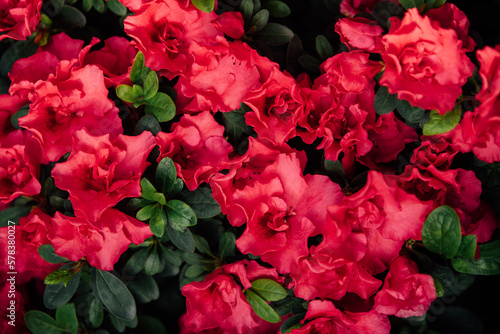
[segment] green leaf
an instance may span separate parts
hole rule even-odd
[[[159,163],[156,170],[155,177],[155,182],[158,188],[158,191],[162,193],[168,195],[173,186],[177,178],[177,171],[174,163],[171,158],[165,156]]]
[[[166,200],[164,195],[161,193],[159,193],[149,180],[145,178],[141,179],[141,197],[145,198],[145,199],[157,202],[162,205],[166,205]]]
[[[58,269],[54,271],[53,271],[47,275],[44,281],[45,285],[51,285],[58,284],[65,281],[70,275],[71,275],[69,271],[65,269]]]
[[[180,194],[180,198],[188,204],[192,209],[196,215],[200,219],[204,219],[211,218],[217,215],[221,212],[221,208],[217,201],[213,198],[211,189],[204,187],[199,187],[193,191],[185,191]]]
[[[149,221],[149,225],[152,233],[156,236],[158,237],[162,237],[164,233],[166,225],[168,224],[167,215],[163,207],[164,206],[156,206]]]
[[[215,0],[191,0],[192,4],[197,8],[202,11],[208,13],[212,12],[214,10]]]
[[[249,25],[250,27],[254,27],[255,31],[259,31],[263,29],[268,23],[269,19],[269,11],[266,9],[262,9],[254,15],[250,21]]]
[[[197,221],[196,215],[190,206],[183,202],[175,199],[168,202],[165,208],[166,213],[168,217],[169,225],[172,225],[172,227],[180,232],[182,232],[188,227],[196,225]]]
[[[193,236],[195,240],[195,246],[198,251],[203,254],[210,255],[208,256],[213,256],[212,252],[211,252],[209,244],[206,239],[201,236],[195,234]]]
[[[438,8],[442,6],[446,3],[447,0],[435,0],[432,7],[434,8]]]
[[[101,323],[103,322],[104,316],[103,308],[102,306],[96,298],[93,298],[91,304],[90,302],[89,311],[89,320],[92,325],[96,328],[100,327]]]
[[[64,6],[65,2],[64,0],[49,0],[48,2],[44,4],[45,6],[46,4],[47,8],[44,8],[44,11],[48,12],[50,16],[53,17],[59,13],[63,6]]]
[[[263,7],[269,10],[269,15],[278,18],[282,18],[286,17],[291,14],[291,10],[289,6],[285,3],[283,1],[276,0],[272,0],[264,2]]]
[[[245,295],[248,302],[257,315],[266,321],[273,323],[279,323],[281,320],[281,318],[267,302],[258,295],[251,290],[246,290]]]
[[[106,309],[117,317],[127,321],[135,319],[136,313],[136,306],[135,301],[131,293],[122,281],[112,274],[108,272],[100,270],[96,268],[91,268],[91,286],[95,296]]]
[[[29,112],[29,104],[24,106],[15,113],[11,118],[11,123],[15,129],[20,129],[19,122],[18,124],[19,118],[26,116]]]
[[[461,240],[461,227],[458,215],[451,207],[444,205],[433,210],[427,217],[424,223],[421,234],[423,243],[428,250],[433,252],[442,254],[447,258],[451,258],[455,256],[459,248]]]
[[[161,256],[165,259],[168,264],[175,267],[179,267],[183,262],[182,252],[179,251],[175,252],[169,248],[162,245],[161,246]]]
[[[15,225],[19,225],[19,219],[27,215],[32,211],[32,207],[30,206],[12,206],[8,208],[1,211],[0,212],[0,227],[10,226],[9,225],[9,221],[14,222]]]
[[[252,16],[253,12],[253,6],[254,8],[253,1],[254,0],[244,0],[240,3],[239,10],[242,14],[242,16],[244,20],[244,22],[248,22]]]
[[[458,250],[456,256],[464,257],[465,258],[474,259],[476,251],[477,246],[476,235],[465,235],[463,236],[462,237],[461,242]]]
[[[500,274],[500,239],[495,241],[480,245],[479,247],[480,251],[480,258],[477,260],[465,258],[458,258],[452,259],[452,264],[455,269],[456,270],[463,273],[468,273],[474,275],[496,275]]]
[[[137,276],[134,280],[128,282],[127,285],[138,301],[142,303],[148,303],[159,298],[160,292],[157,284],[154,278],[147,275],[142,274]]]
[[[56,254],[54,248],[51,244],[47,244],[39,246],[38,251],[39,254],[46,262],[55,264],[60,263],[68,262],[69,260]]]
[[[251,282],[251,290],[256,293],[266,301],[277,301],[285,298],[288,294],[286,289],[280,284],[273,280],[269,279],[259,279]]]
[[[157,118],[159,122],[166,122],[171,120],[175,116],[176,110],[175,104],[168,94],[161,92],[157,92],[153,97],[145,101],[145,113],[148,114],[153,115]]]
[[[397,94],[390,94],[387,87],[381,86],[377,92],[374,99],[374,107],[377,114],[381,115],[386,114],[392,112],[396,108],[397,100]]]
[[[155,210],[158,206],[157,204],[151,204],[153,205],[149,205],[139,210],[136,215],[136,218],[141,221],[145,221],[151,218]]]
[[[136,275],[144,268],[144,264],[149,254],[149,249],[147,248],[141,248],[141,249],[134,253],[127,262],[125,266],[125,272],[130,275]]]
[[[324,60],[325,60],[333,56],[334,54],[333,48],[331,44],[326,37],[322,35],[318,35],[316,38],[316,44],[315,44],[318,55]]]
[[[190,230],[186,229],[184,232],[180,232],[172,227],[169,223],[166,228],[167,233],[172,243],[179,249],[186,252],[191,253],[195,251],[195,243],[194,238]]]
[[[36,310],[32,310],[25,313],[24,317],[25,323],[28,328],[32,333],[37,334],[59,334],[63,333],[67,330],[60,325],[51,317],[47,314],[43,312]]]
[[[84,12],[89,12],[93,5],[93,0],[83,0],[82,3],[82,8]]]
[[[103,13],[105,9],[106,8],[103,0],[93,0],[93,6],[96,11],[100,13]]]
[[[424,124],[423,129],[423,134],[427,136],[442,134],[448,132],[452,130],[457,126],[460,121],[462,114],[461,106],[458,103],[453,110],[441,116],[438,111],[432,110],[430,114],[430,119]]]
[[[263,29],[255,34],[255,37],[262,41],[271,46],[278,46],[286,44],[293,38],[294,34],[292,30],[285,26],[280,24],[271,22],[266,25]]]
[[[225,135],[228,136],[233,143],[239,143],[245,134],[249,135],[253,133],[253,128],[246,124],[245,117],[246,112],[243,106],[238,109],[228,112],[222,113],[225,131]]]
[[[108,9],[109,9],[115,14],[119,16],[123,16],[127,14],[127,7],[126,7],[117,0],[109,0],[105,2]]]
[[[199,265],[189,265],[186,270],[185,272],[185,276],[189,278],[195,278],[203,274],[205,271],[204,267]]]
[[[116,93],[119,98],[125,102],[134,103],[136,99],[133,88],[134,87],[123,84],[119,85],[116,89]]]
[[[301,313],[292,316],[284,321],[280,328],[280,332],[283,333],[290,333],[292,329],[296,329],[301,327],[305,325],[300,324],[300,321],[305,317],[305,313]]]
[[[10,72],[15,61],[22,58],[26,58],[34,54],[38,48],[37,44],[32,41],[34,40],[30,38],[25,41],[20,41],[12,42],[12,44],[2,55],[0,59],[0,75],[3,77],[7,77],[8,73]]]
[[[84,14],[80,12],[77,8],[68,5],[64,5],[60,13],[61,20],[61,24],[65,26],[66,28],[71,29],[75,29],[84,28],[86,24],[86,18]]]
[[[219,257],[222,259],[229,255],[234,251],[235,247],[236,238],[234,234],[231,232],[227,231],[220,237],[219,242]]]
[[[419,107],[415,107],[411,105],[409,101],[403,100],[399,100],[399,98],[396,102],[396,107],[400,115],[406,120],[411,123],[418,123],[425,115],[425,110]]]
[[[155,135],[162,130],[160,125],[156,117],[152,115],[144,115],[144,116],[140,118],[136,126],[134,131],[134,135],[137,135],[145,131],[150,131],[153,135],[157,136]]]
[[[80,283],[81,271],[78,271],[70,281],[65,286],[65,282],[61,281],[60,283],[56,284],[47,285],[43,297],[43,301],[45,306],[50,309],[55,309],[62,306],[68,302],[72,298],[76,291]]]
[[[300,66],[301,66],[308,71],[310,71],[314,73],[318,72],[319,74],[319,68],[321,64],[321,61],[316,57],[310,56],[312,55],[304,54],[306,55],[301,55],[297,60]]]
[[[160,257],[156,247],[151,247],[149,254],[144,264],[144,271],[147,275],[152,276],[156,274],[160,271]]]
[[[158,78],[156,72],[152,71],[150,72],[149,72],[144,81],[144,87],[143,85],[144,91],[143,90],[144,99],[146,100],[150,99],[158,93],[159,83]]]
[[[136,56],[133,63],[130,73],[130,78],[133,83],[139,85],[143,85],[144,81],[151,70],[147,67],[145,65],[145,59],[143,54],[140,50]]]
[[[415,8],[413,7],[419,8],[424,4],[424,0],[399,0],[400,4],[407,10],[410,8]]]
[[[63,305],[56,310],[55,318],[57,323],[64,328],[65,328],[65,332],[69,332],[73,334],[76,334],[78,329],[78,322],[76,314],[75,305],[71,303]]]

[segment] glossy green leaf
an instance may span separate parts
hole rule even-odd
[[[153,97],[145,101],[145,113],[148,114],[153,115],[157,118],[159,122],[166,122],[171,120],[175,116],[176,110],[175,104],[168,94],[161,92],[157,92]]]
[[[118,97],[122,100],[126,102],[133,103],[135,102],[136,97],[133,90],[133,88],[134,87],[123,84],[119,85],[116,89],[116,93]]]
[[[183,251],[191,253],[195,251],[195,243],[194,238],[190,230],[186,229],[183,233],[175,229],[169,223],[166,228],[167,233],[170,239],[174,246]]]
[[[409,101],[403,100],[399,100],[399,98],[396,102],[396,107],[400,115],[406,120],[411,123],[417,123],[424,118],[425,114],[425,110],[421,108],[412,106]]]
[[[410,8],[415,8],[413,7],[419,8],[426,2],[423,0],[399,0],[400,4],[407,10]]]
[[[130,78],[133,83],[139,85],[143,85],[144,81],[151,70],[151,69],[145,66],[145,59],[143,53],[139,51],[136,56],[133,63],[130,73]]]
[[[135,218],[141,221],[145,221],[151,218],[151,217],[158,206],[157,204],[154,204],[146,206],[138,211]]]
[[[96,11],[100,13],[103,13],[106,7],[105,8],[104,0],[93,0],[93,6]]]
[[[479,246],[480,252],[480,258],[477,260],[465,258],[458,258],[452,259],[452,264],[455,270],[464,273],[468,273],[474,275],[496,275],[500,274],[500,239],[495,241],[483,244]]]
[[[377,114],[381,115],[386,114],[392,112],[396,108],[396,104],[398,99],[396,94],[390,94],[387,87],[381,86],[377,92],[374,99],[374,107]]]
[[[107,0],[106,3],[107,8],[109,9],[115,14],[119,16],[123,16],[127,14],[127,7],[126,7],[117,0]]]
[[[133,280],[127,282],[127,286],[133,294],[138,302],[144,303],[148,303],[159,298],[160,294],[159,288],[154,278],[148,275],[140,274]]]
[[[156,206],[149,221],[149,224],[151,231],[154,235],[158,237],[162,237],[164,233],[166,227],[168,223],[167,216],[166,212],[162,206]]]
[[[246,124],[245,117],[246,111],[243,106],[238,109],[228,112],[222,113],[225,131],[224,134],[234,143],[239,143],[244,136],[244,135],[248,135],[253,133],[253,128]]]
[[[280,284],[273,280],[269,279],[259,279],[251,282],[251,290],[256,293],[266,301],[277,301],[285,298],[288,294],[286,289]]]
[[[421,234],[423,243],[427,249],[433,252],[442,254],[447,258],[451,258],[455,256],[459,248],[461,240],[461,227],[459,218],[455,210],[448,206],[444,205],[433,210],[427,217],[424,223]]]
[[[39,246],[38,251],[39,254],[46,262],[55,264],[60,263],[68,262],[69,260],[66,258],[59,256],[55,253],[54,247],[50,244],[47,244]]]
[[[28,215],[32,210],[32,206],[12,206],[8,208],[1,211],[0,212],[0,227],[3,227],[11,225],[9,222],[10,221],[17,225],[19,224],[19,219],[24,216]]]
[[[221,208],[217,201],[213,198],[211,189],[206,187],[199,187],[193,191],[185,191],[180,194],[180,197],[184,202],[190,206],[198,218],[202,219],[211,218],[217,215],[221,212]]]
[[[144,116],[140,118],[134,130],[134,135],[137,135],[145,131],[150,131],[153,135],[157,136],[155,135],[162,130],[160,125],[156,117],[152,115],[144,115]]]
[[[215,4],[215,0],[191,0],[191,1],[195,7],[204,12],[209,13],[213,11],[214,9]]]
[[[189,265],[187,268],[185,273],[186,277],[191,278],[195,278],[203,274],[205,271],[204,267],[199,265]]]
[[[442,134],[448,132],[452,130],[457,126],[460,121],[462,115],[462,111],[460,105],[457,105],[453,110],[441,116],[438,111],[434,110],[431,111],[429,120],[424,124],[423,129],[423,134],[427,136]]]
[[[456,256],[464,257],[465,258],[474,259],[477,247],[476,235],[466,235],[462,236],[461,242],[458,250]]]
[[[242,14],[242,16],[244,20],[244,22],[248,22],[252,16],[253,12],[253,6],[254,8],[253,0],[242,0],[239,7],[239,10]]]
[[[156,170],[155,177],[155,182],[159,192],[165,194],[169,194],[175,183],[177,179],[177,171],[174,163],[171,158],[165,156],[159,163]]]
[[[61,24],[66,28],[73,29],[84,28],[87,22],[84,14],[80,12],[77,8],[68,5],[64,5],[60,13],[61,20]]]
[[[219,257],[222,259],[229,255],[234,251],[235,247],[236,238],[234,234],[231,232],[227,231],[220,237],[219,242]]]
[[[161,193],[157,192],[156,188],[153,185],[148,179],[144,178],[142,178],[140,183],[141,187],[141,197],[142,197],[148,200],[155,201],[162,205],[166,205],[166,200],[164,195]]]
[[[160,257],[156,247],[151,247],[149,254],[144,264],[144,271],[147,275],[152,276],[156,274],[160,271]]]
[[[45,285],[53,285],[58,284],[63,282],[71,275],[69,271],[65,269],[57,269],[48,274],[44,280]]]
[[[43,302],[46,307],[50,309],[55,309],[62,306],[68,302],[72,298],[76,291],[80,283],[81,271],[78,271],[70,281],[65,285],[64,281],[59,282],[58,284],[54,284],[46,285],[45,290],[43,297]]]
[[[34,334],[60,334],[65,332],[66,328],[57,323],[52,317],[45,313],[37,310],[32,310],[25,313],[24,317],[25,323],[29,330]]]
[[[259,31],[263,29],[268,23],[269,19],[269,11],[266,9],[262,9],[254,15],[250,21],[249,25],[250,27],[254,27],[255,31]]]
[[[56,310],[55,319],[58,324],[62,327],[65,328],[65,332],[69,332],[73,334],[76,334],[78,329],[78,323],[75,306],[72,302],[67,304],[63,305]]]
[[[334,51],[332,46],[331,44],[326,37],[322,35],[318,35],[316,38],[315,47],[316,45],[316,50],[319,56],[324,60],[328,59],[334,55]]]
[[[136,315],[136,306],[135,301],[131,293],[122,281],[112,274],[108,272],[100,270],[96,268],[91,268],[91,286],[95,296],[106,309],[117,317],[126,320],[133,320]]]
[[[188,227],[196,225],[197,221],[196,215],[189,205],[179,200],[170,200],[165,207],[166,215],[167,213],[169,223],[172,227],[180,232],[182,232]]]
[[[278,18],[283,18],[288,16],[292,13],[290,8],[285,2],[277,0],[271,0],[269,1],[265,1],[263,4],[263,8],[265,8],[270,11],[269,12],[270,16],[272,16]]]
[[[158,78],[156,72],[152,71],[150,72],[149,72],[144,81],[143,90],[144,99],[147,100],[153,98],[156,94],[158,92],[159,84]]]
[[[255,37],[260,40],[271,46],[278,46],[286,44],[293,38],[294,34],[292,30],[285,26],[277,23],[270,22],[261,30],[255,34]]]
[[[89,320],[92,325],[97,328],[100,326],[103,321],[104,317],[104,313],[102,305],[99,302],[96,298],[93,298],[90,304],[89,309]]]
[[[130,257],[125,266],[125,272],[130,275],[136,275],[144,268],[144,264],[146,260],[149,255],[149,249],[147,248],[141,248]]]
[[[296,314],[292,316],[284,321],[280,328],[280,332],[283,333],[290,333],[292,329],[300,328],[301,327],[305,325],[300,324],[300,321],[305,318],[305,313],[299,313],[301,314]]]
[[[267,302],[258,295],[251,290],[246,290],[245,295],[248,302],[252,307],[256,314],[263,319],[268,322],[275,323],[279,323],[281,320],[281,318]]]

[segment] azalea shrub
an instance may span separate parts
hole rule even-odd
[[[345,333],[491,333],[500,331],[486,300],[500,297],[496,280],[500,271],[500,46],[474,28],[458,0],[335,0],[313,1],[255,0],[0,0],[0,275],[1,333],[210,333],[214,334]]]

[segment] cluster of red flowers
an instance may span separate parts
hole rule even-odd
[[[478,243],[488,242],[499,223],[493,210],[481,199],[481,183],[472,171],[451,167],[456,154],[471,152],[487,163],[500,162],[500,47],[486,47],[476,52],[482,84],[475,109],[466,111],[460,123],[452,130],[440,135],[422,136],[394,113],[377,114],[374,105],[377,87],[384,87],[413,106],[437,111],[442,117],[452,111],[475,67],[466,53],[475,50],[475,41],[468,35],[469,22],[463,11],[448,3],[420,14],[417,8],[409,8],[402,17],[391,17],[388,33],[376,22],[353,14],[371,11],[378,1],[342,1],[341,10],[346,16],[334,25],[347,50],[324,60],[314,81],[305,73],[295,78],[242,41],[245,33],[242,13],[229,11],[219,14],[202,12],[187,0],[120,0],[133,13],[124,20],[124,31],[133,41],[120,37],[108,38],[101,49],[96,49],[97,38],[88,45],[63,33],[56,34],[32,56],[15,61],[9,75],[11,81],[8,94],[0,95],[0,205],[6,209],[18,198],[41,196],[40,167],[48,164],[55,187],[68,192],[68,212],[47,212],[43,202],[20,219],[17,237],[17,271],[24,273],[18,284],[45,277],[59,266],[45,262],[37,253],[38,246],[51,243],[56,254],[75,262],[83,258],[93,267],[110,272],[131,243],[140,244],[153,235],[148,225],[115,208],[122,199],[141,197],[141,179],[150,162],[146,160],[155,146],[159,147],[158,163],[167,156],[174,161],[178,176],[191,192],[206,182],[230,225],[243,229],[235,244],[241,253],[261,260],[243,260],[221,266],[200,281],[182,286],[188,309],[181,321],[181,333],[279,333],[280,324],[267,323],[256,314],[243,293],[256,279],[272,279],[309,303],[301,326],[290,333],[390,333],[389,316],[406,317],[423,315],[437,296],[433,277],[422,272],[406,251],[408,240],[419,242],[425,218],[436,208],[447,204],[458,213],[463,235],[475,235]],[[122,84],[131,84],[129,74],[137,51],[143,52],[146,66],[174,84],[178,117],[168,131],[125,136],[121,115],[109,93]],[[42,1],[0,1],[0,11],[8,13],[0,24],[1,38],[24,39],[37,27]],[[288,145],[290,140],[298,137],[307,145],[315,143],[327,160],[337,161],[349,179],[368,168],[364,185],[355,188],[333,182],[327,175],[303,174],[309,159],[304,152]],[[244,154],[237,153],[225,136],[217,114],[239,109],[242,103],[248,107],[244,122],[255,131]],[[398,172],[392,164],[409,143],[419,142],[403,172]],[[29,103],[29,112],[18,119],[18,130],[9,122],[13,115]],[[1,279],[9,271],[6,263],[0,264]],[[7,258],[6,249],[1,248],[0,258]]]

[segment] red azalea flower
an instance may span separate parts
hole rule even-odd
[[[442,115],[453,109],[456,100],[462,92],[462,87],[473,72],[474,66],[466,55],[461,41],[454,30],[442,28],[439,23],[426,16],[422,17],[416,8],[410,8],[402,20],[395,18],[390,18],[391,26],[388,34],[384,35],[383,40],[386,50],[381,54],[386,66],[380,84],[388,87],[390,93],[397,94],[399,99],[408,100],[412,105],[427,109],[435,109]]]
[[[31,131],[42,146],[44,153],[44,157],[50,161],[56,161],[63,155],[71,150],[73,134],[78,130],[86,128],[92,135],[98,135],[109,134],[112,139],[124,131],[118,113],[118,109],[108,97],[108,91],[105,86],[103,73],[97,66],[88,65],[79,69],[61,68],[55,76],[50,75],[48,81],[37,81],[29,114],[19,119],[19,125]]]
[[[367,333],[378,334],[388,334],[391,328],[390,323],[387,317],[374,311],[366,312],[343,312],[336,308],[332,302],[327,300],[313,300],[308,305],[308,309],[304,320],[300,321],[304,326],[296,329],[292,329],[291,334],[311,334],[320,333],[343,334],[363,334]]]
[[[232,152],[234,148],[223,138],[224,127],[216,122],[209,111],[206,111],[194,116],[184,114],[179,122],[173,124],[170,133],[160,132],[157,135],[157,143],[160,149],[160,154],[157,160],[158,162],[167,156],[173,159],[179,176],[190,190],[194,190],[203,182],[208,182],[211,177],[220,170],[224,169],[229,161],[228,154]]]
[[[42,0],[0,0],[0,41],[7,38],[18,40],[25,40],[36,29],[41,17]]]
[[[277,333],[281,324],[270,324],[256,315],[243,293],[243,289],[249,288],[251,281],[263,278],[278,280],[278,276],[275,269],[265,268],[252,261],[245,260],[224,266],[211,273],[201,282],[192,282],[182,287],[181,292],[187,299],[187,313],[184,320],[182,332],[187,333],[252,334],[266,334]]]
[[[115,209],[105,209],[98,220],[88,220],[83,217],[71,217],[65,216],[57,212],[52,220],[54,228],[54,235],[49,237],[51,243],[54,247],[56,254],[67,258],[72,261],[77,261],[83,258],[92,266],[102,270],[108,271],[112,270],[114,265],[118,260],[121,254],[126,251],[130,243],[139,244],[143,242],[147,238],[153,235],[148,225],[141,222]]]
[[[41,149],[39,144],[28,131],[19,129],[9,134],[0,144],[0,203],[9,203],[21,195],[32,196],[39,194],[41,190],[41,186],[38,180],[41,160]]]
[[[125,197],[138,197],[141,193],[140,180],[143,172],[149,164],[146,160],[155,143],[154,138],[150,132],[146,131],[137,136],[130,136],[120,135],[111,141],[109,135],[97,136],[92,136],[84,130],[80,130],[75,133],[72,151],[67,161],[57,164],[52,171],[55,183],[60,188],[66,190],[70,193],[69,198],[73,205],[74,210],[94,221],[99,219],[103,211],[113,206]]]
[[[433,278],[429,275],[419,273],[417,266],[413,261],[401,256],[392,261],[382,289],[376,294],[374,309],[382,314],[391,315],[405,318],[413,316],[420,316],[424,314],[430,306],[431,302],[437,298]]]
[[[383,32],[383,28],[379,26],[376,21],[372,21],[362,17],[357,17],[355,18],[348,18],[340,19],[335,25],[335,30],[340,36],[341,42],[347,45],[350,50],[361,50],[372,53],[381,53],[384,49],[382,42],[381,36]]]

